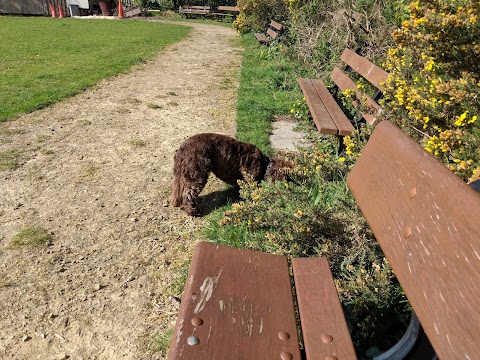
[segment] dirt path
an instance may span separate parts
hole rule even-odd
[[[235,31],[223,27],[190,23],[194,30],[187,39],[171,47],[151,61],[128,74],[115,77],[80,95],[51,107],[0,125],[0,152],[15,149],[21,153],[22,161],[17,169],[0,171],[0,359],[142,359],[161,358],[161,354],[152,352],[152,340],[156,331],[168,325],[176,309],[165,307],[166,294],[161,292],[169,283],[177,263],[188,257],[204,220],[188,218],[183,212],[168,206],[173,154],[181,141],[194,133],[212,131],[233,135],[235,127],[234,105],[242,50],[237,48]],[[11,248],[10,242],[21,227],[41,227],[53,234],[53,244],[46,248]],[[213,180],[204,193],[212,192],[223,185]]]

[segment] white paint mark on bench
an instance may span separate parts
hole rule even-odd
[[[430,256],[430,253],[427,248],[423,242],[423,240],[421,240],[420,243],[424,249],[427,256]]]
[[[225,310],[225,304],[223,300],[219,300],[219,305],[221,313],[222,312]]]
[[[176,343],[179,343],[181,338],[182,332],[182,330],[184,319],[183,317],[179,319],[178,331],[177,334],[176,339]]]
[[[195,305],[194,314],[197,314],[202,311],[211,297],[214,289],[218,283],[221,274],[223,270],[221,270],[219,274],[217,276],[211,277],[206,277],[203,283],[200,287],[200,297],[196,306]]]
[[[367,74],[367,76],[369,76],[371,72],[374,68],[374,65],[373,65],[368,69]]]
[[[480,256],[476,249],[473,249],[474,252],[478,260],[479,259],[480,261]]]
[[[247,333],[249,337],[251,337],[253,332],[254,323],[253,312],[253,304],[250,304],[250,305],[247,322]]]
[[[206,340],[205,339],[205,343],[207,346],[210,337],[211,335],[212,327],[210,324],[209,329]]]

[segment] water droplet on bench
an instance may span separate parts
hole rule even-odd
[[[415,187],[413,187],[408,193],[409,198],[412,199],[416,196],[416,193],[417,191]]]
[[[333,341],[333,337],[331,335],[327,335],[323,334],[322,336],[321,334],[321,340],[325,343],[331,343]]]

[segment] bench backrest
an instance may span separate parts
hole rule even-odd
[[[274,40],[278,38],[280,35],[284,27],[283,26],[283,25],[277,22],[273,21],[272,20],[267,30],[267,34]]]
[[[182,7],[182,11],[185,12],[209,12],[210,10],[210,6],[197,6],[183,5]]]
[[[240,12],[240,8],[235,6],[218,6],[218,10],[223,11]]]
[[[276,22],[272,20],[270,24],[270,28],[277,30],[277,32],[279,32],[283,30],[284,26],[280,23]]]
[[[430,341],[441,359],[475,359],[480,357],[480,195],[391,123],[384,121],[378,125],[347,179],[347,183],[373,231],[403,288]]]
[[[349,49],[345,49],[341,56],[341,60],[348,65],[348,69],[354,70],[373,85],[380,91],[384,91],[384,87],[382,83],[386,81],[388,76],[388,73],[376,65]],[[342,92],[348,89],[353,90],[356,94],[357,99],[362,99],[365,95],[357,88],[357,84],[352,79],[348,77],[346,73],[335,66],[331,74],[332,79]],[[366,96],[367,100],[366,105],[367,110],[362,114],[366,121],[372,125],[375,125],[378,121],[378,116],[382,111],[382,110],[376,101],[370,97]],[[355,105],[359,105],[357,102]]]

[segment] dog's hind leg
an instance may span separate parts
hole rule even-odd
[[[180,162],[177,158],[177,156],[175,156],[174,166],[174,170],[173,172],[174,177],[172,183],[172,191],[170,199],[171,206],[178,207],[182,205],[182,199],[183,187],[182,174],[180,166]]]

